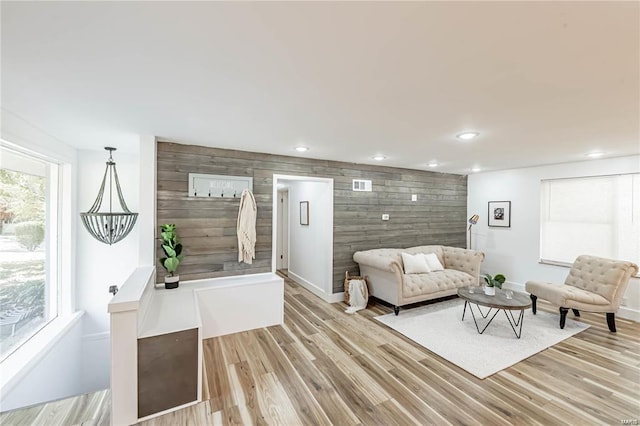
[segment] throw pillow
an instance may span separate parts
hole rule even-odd
[[[440,271],[444,270],[444,268],[440,262],[436,254],[434,253],[429,253],[427,254],[423,254],[423,255],[428,266],[431,271]]]
[[[421,254],[412,255],[407,253],[401,253],[402,258],[405,272],[407,274],[423,273],[430,272],[430,269],[424,256]]]

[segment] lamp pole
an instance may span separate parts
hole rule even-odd
[[[478,224],[477,223],[479,219],[479,215],[475,214],[470,217],[468,221],[469,225],[468,229],[469,239],[469,244],[468,249],[472,249],[472,226],[476,224]]]

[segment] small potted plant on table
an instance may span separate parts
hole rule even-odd
[[[498,274],[493,277],[489,274],[485,274],[484,279],[486,285],[484,289],[485,294],[491,296],[495,295],[495,289],[496,287],[500,289],[506,280],[505,276],[502,274]]]
[[[178,238],[175,224],[163,224],[161,227],[162,249],[166,257],[161,258],[160,261],[163,266],[169,274],[165,276],[165,289],[173,289],[179,287],[179,274],[174,274],[183,258],[182,251],[183,247]]]

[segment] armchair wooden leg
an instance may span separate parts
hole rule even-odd
[[[569,308],[560,307],[559,309],[560,313],[560,328],[563,329],[564,329],[566,320],[566,317],[569,310]]]
[[[580,317],[580,313],[578,309],[573,309],[572,307],[572,310],[574,314],[576,317]]]
[[[537,296],[530,294],[530,298],[532,302],[532,311],[534,315],[537,313],[537,308],[536,304],[537,300]]]
[[[616,332],[615,317],[615,313],[611,312],[607,313],[606,314],[608,327],[611,332]]]
[[[394,314],[397,316],[399,313],[400,307],[398,306],[393,306]]]

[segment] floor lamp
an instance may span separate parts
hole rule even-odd
[[[471,231],[473,225],[477,224],[477,223],[479,219],[479,215],[475,214],[474,215],[470,217],[468,221],[469,223],[468,231],[469,235],[469,249],[472,249],[472,235]]]

